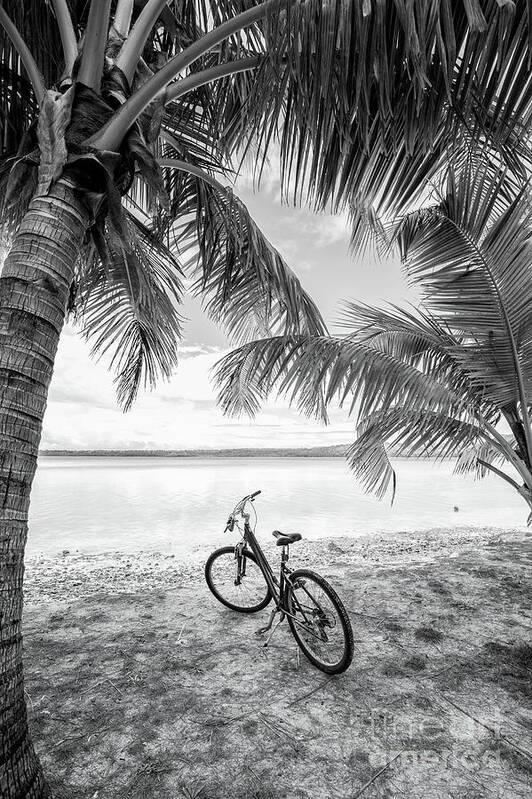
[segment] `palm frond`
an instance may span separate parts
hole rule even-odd
[[[341,324],[349,341],[370,346],[434,378],[483,413],[486,419],[492,419],[494,413],[499,414],[487,401],[482,386],[472,384],[459,353],[465,342],[463,331],[456,331],[443,320],[422,307],[410,308],[390,305],[386,308],[374,307],[352,301],[345,303],[341,320]]]
[[[312,388],[310,379],[298,381],[296,370],[299,357],[303,356],[309,341],[316,342],[303,337],[280,336],[267,338],[249,342],[235,349],[217,363],[213,370],[214,381],[218,388],[218,401],[224,413],[237,416],[243,414],[253,416],[269,394],[275,390],[280,394],[284,393],[289,394],[292,402],[296,402],[300,410],[307,415],[322,418],[325,422],[324,413],[323,391]]]
[[[172,203],[169,219],[181,218],[182,223],[174,228],[174,241],[180,252],[187,271],[194,281],[193,292],[203,298],[205,309],[212,319],[225,328],[231,338],[239,343],[253,336],[283,333],[318,335],[325,329],[321,315],[311,298],[303,289],[299,280],[257,226],[244,205],[229,188],[217,187],[190,174],[175,169],[168,181]]]
[[[500,185],[505,200],[514,199],[521,192],[532,170],[532,153],[526,134],[519,129],[508,135],[508,141],[496,143],[479,134],[475,129],[467,128],[458,135],[450,136],[447,130],[443,129],[433,149],[426,153],[421,150],[409,155],[399,146],[393,165],[389,170],[389,176],[385,179],[386,156],[374,172],[368,169],[362,190],[354,190],[349,201],[349,210],[351,225],[351,248],[354,253],[362,253],[370,243],[375,245],[381,257],[387,256],[397,243],[394,237],[398,217],[401,225],[405,214],[431,205],[440,200],[448,177],[448,169],[451,164],[457,174],[468,170],[473,174],[487,174],[494,183],[504,173],[504,183]],[[371,155],[371,150],[360,155],[359,170],[363,174]],[[379,198],[375,203],[374,196]]]
[[[504,172],[493,175],[468,168],[457,174],[450,169],[446,193],[439,205],[410,214],[402,223],[397,233],[408,277],[422,288],[424,306],[447,325],[467,346],[458,346],[453,353],[473,384],[500,407],[521,401],[523,389],[528,393],[532,387],[531,355],[532,333],[532,249],[528,197],[522,192],[515,197],[508,191]]]
[[[393,451],[395,455],[447,458],[459,455],[465,449],[470,449],[485,441],[485,434],[479,426],[461,416],[455,417],[446,412],[422,409],[402,404],[387,407],[366,417],[358,427],[356,440],[349,448],[346,456],[349,466],[366,491],[375,493],[381,499],[392,485],[392,502],[396,487],[396,477],[387,452]]]
[[[505,456],[501,453],[500,449],[493,445],[492,441],[484,439],[475,442],[475,446],[471,446],[461,451],[457,458],[454,470],[455,474],[471,474],[479,479],[483,478],[490,473],[490,466],[497,464],[503,464],[506,460]]]
[[[391,489],[391,503],[393,504],[397,487],[397,475],[391,463],[384,441],[379,432],[369,424],[363,422],[357,427],[358,439],[352,444],[348,448],[345,456],[349,467],[366,492],[372,492],[381,500]]]
[[[325,2],[310,0],[304,4],[290,4],[287,10],[263,25],[270,65],[256,81],[240,126],[234,124],[233,141],[256,139],[265,151],[271,141],[281,143],[283,186],[295,198],[308,195],[322,208],[330,203],[338,207],[362,198],[365,207],[393,214],[405,210],[448,161],[450,149],[462,145],[463,140],[484,140],[511,160],[513,148],[532,121],[532,76],[528,67],[530,32],[526,0],[517,0],[513,15],[494,0],[483,3],[483,21],[470,13],[472,3],[430,0],[421,7],[393,0],[385,3]]]
[[[30,125],[36,118],[38,111],[38,104],[20,58],[4,29],[0,27],[0,161],[5,157],[13,156],[17,151],[22,137]],[[63,55],[59,31],[49,5],[38,0],[29,0],[22,3],[18,0],[2,0],[2,7],[12,20],[26,43],[44,77],[45,85],[49,87],[53,86],[59,77]]]
[[[446,385],[431,374],[425,374],[417,368],[367,343],[336,337],[281,336],[250,342],[229,353],[216,365],[215,380],[219,390],[219,401],[225,413],[237,414],[258,408],[266,396],[273,391],[287,397],[304,413],[321,418],[325,407],[336,401],[362,421],[390,403],[446,413],[462,414],[466,417],[477,410],[470,398],[455,393]]]
[[[92,344],[92,354],[99,357],[107,355],[115,372],[118,398],[125,410],[129,409],[141,385],[154,387],[158,378],[169,379],[177,363],[177,347],[181,334],[181,321],[178,310],[182,289],[179,265],[168,249],[163,246],[146,226],[130,212],[126,217],[129,231],[128,245],[122,241],[111,227],[106,228],[104,240],[99,240],[101,252],[94,252],[80,268],[77,313],[82,326],[82,333]]]

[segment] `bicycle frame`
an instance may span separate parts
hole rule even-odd
[[[291,570],[286,564],[288,557],[288,545],[283,545],[281,554],[280,577],[277,581],[274,572],[247,520],[244,525],[243,543],[249,545],[256,558],[273,598],[276,608],[271,614],[270,625],[276,612],[280,612],[280,621],[286,616],[290,616],[298,626],[303,626],[294,614],[290,612],[285,601],[286,593],[286,584],[291,583],[290,578]],[[307,623],[310,621],[304,608],[297,597],[293,597],[297,608]],[[321,636],[306,627],[305,628],[312,636],[319,640]],[[312,597],[313,603],[323,612],[321,605]],[[307,589],[303,587],[304,592],[309,595]]]
[[[260,545],[254,533],[246,520],[244,526],[243,542],[249,544],[251,550],[254,554],[268,586],[277,609],[283,614],[288,615],[297,621],[296,617],[288,609],[285,602],[286,590],[286,584],[291,582],[289,576],[292,570],[285,564],[288,559],[288,545],[283,545],[281,556],[280,575],[278,580]],[[297,598],[295,598],[299,610],[307,621],[308,620],[304,610]],[[313,602],[321,609],[319,604],[314,597]],[[308,594],[306,588],[302,589]]]
[[[287,558],[287,554],[284,546],[281,557],[281,566],[279,579],[277,579],[272,568],[247,520],[244,524],[243,542],[248,544],[251,550],[255,556],[277,607],[282,610],[282,600],[284,599],[285,589],[286,571],[289,571],[285,564]]]

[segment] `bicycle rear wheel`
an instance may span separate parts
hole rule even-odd
[[[292,632],[299,646],[309,660],[319,669],[328,674],[337,674],[346,670],[352,661],[354,650],[352,627],[345,607],[332,587],[323,577],[307,569],[299,569],[291,573],[286,595],[287,619]]]
[[[243,613],[252,613],[260,611],[268,605],[272,598],[269,588],[253,553],[249,549],[244,549],[243,558],[239,574],[238,560],[235,556],[235,547],[228,546],[219,549],[212,553],[205,564],[205,576],[207,584],[212,593],[222,604],[231,609]]]

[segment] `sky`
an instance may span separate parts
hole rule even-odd
[[[198,301],[186,300],[183,310],[187,320],[176,373],[169,382],[161,382],[155,391],[141,392],[131,411],[124,414],[117,404],[112,375],[103,362],[95,362],[90,356],[90,348],[71,324],[66,326],[60,342],[44,425],[41,447],[47,449],[181,449],[306,447],[348,443],[354,439],[354,423],[342,409],[332,409],[328,427],[301,416],[283,400],[272,398],[254,420],[225,418],[217,406],[215,390],[209,377],[210,368],[231,348],[227,339],[205,316]],[[397,262],[380,263],[370,257],[354,260],[349,252],[349,229],[346,217],[315,213],[281,204],[279,180],[268,175],[258,191],[254,191],[250,180],[241,179],[236,190],[256,221],[296,274],[318,305],[328,324],[333,324],[339,313],[342,300],[355,298],[373,304],[382,304],[387,301],[402,303],[408,295]]]

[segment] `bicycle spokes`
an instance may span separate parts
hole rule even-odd
[[[295,604],[298,611],[304,619],[306,624],[315,629],[320,631],[320,637],[323,637],[323,631],[325,627],[335,628],[336,624],[336,620],[335,615],[328,615],[326,611],[319,602],[317,597],[306,588],[306,580],[300,579],[294,582],[294,594]],[[299,590],[299,595],[295,592]]]
[[[206,578],[210,589],[219,600],[231,609],[243,612],[256,612],[266,606],[271,601],[271,596],[259,566],[250,554],[235,556],[235,548],[227,547],[217,551],[210,557],[206,565]]]
[[[319,584],[306,579],[299,578],[293,581],[289,594],[291,626],[298,640],[307,652],[323,664],[332,666],[343,658],[345,650],[345,634],[338,616],[338,611],[330,596]]]

